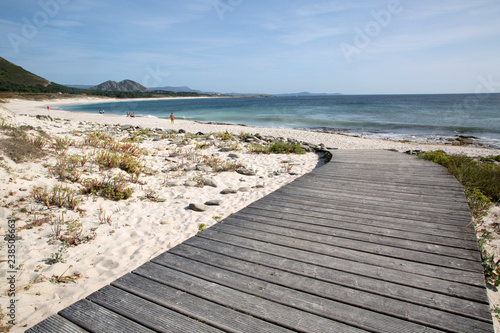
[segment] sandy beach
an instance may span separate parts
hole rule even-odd
[[[328,149],[391,149],[403,152],[410,150],[427,151],[441,149],[448,153],[480,157],[500,154],[500,149],[457,145],[445,145],[372,139],[342,135],[298,130],[200,123],[178,119],[172,125],[168,119],[129,117],[107,114],[92,114],[62,111],[52,108],[65,104],[97,103],[115,100],[91,97],[44,101],[11,100],[0,105],[0,116],[6,126],[33,126],[26,132],[33,137],[43,132],[52,139],[52,144],[46,146],[47,155],[28,162],[16,162],[4,154],[0,162],[0,236],[7,235],[9,216],[15,216],[17,232],[15,260],[16,282],[16,324],[10,332],[20,332],[97,290],[163,252],[210,226],[323,164],[320,154],[312,151],[302,155],[290,154],[255,154],[250,151],[253,143],[293,140]],[[57,168],[62,151],[67,158],[78,159],[77,173],[81,180],[122,178],[133,192],[127,200],[112,200],[99,195],[74,193],[80,203],[71,208],[37,202],[33,197],[36,188],[52,190],[57,184],[78,192],[81,187],[80,183],[71,180],[71,176],[62,177]],[[118,142],[135,137],[136,158],[143,166],[135,173],[116,167],[106,168],[90,161],[105,149],[98,146],[98,140],[90,141],[89,136],[95,132],[102,133],[100,140]],[[9,284],[5,278],[0,283],[2,312],[7,313]],[[5,277],[11,269],[6,250],[0,253],[0,276]],[[57,147],[56,137],[68,144],[67,148]],[[491,290],[492,305],[498,305],[500,301]],[[496,210],[488,217],[492,222],[500,217]]]

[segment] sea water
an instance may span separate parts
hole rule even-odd
[[[153,100],[76,105],[60,107],[64,110],[97,113],[101,110],[112,114],[125,115],[129,112],[141,117],[169,118],[170,113],[174,113],[176,118],[197,121],[247,125],[251,126],[316,130],[353,135],[401,140],[423,140],[449,138],[461,135],[477,137],[480,142],[500,148],[500,94],[449,94],[447,95],[340,95],[267,97],[176,99]]]

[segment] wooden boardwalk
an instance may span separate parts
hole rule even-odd
[[[157,257],[91,295],[31,328],[27,332],[256,332],[489,332],[493,331],[478,245],[461,185],[442,167],[414,157],[389,151],[335,151],[331,162],[258,201],[214,226]]]

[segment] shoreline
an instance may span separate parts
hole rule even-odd
[[[498,154],[500,150],[474,147],[398,142],[300,130],[202,123],[177,119],[173,125],[168,119],[136,118],[110,114],[96,114],[47,109],[47,101],[28,101],[15,100],[0,105],[0,117],[13,126],[28,125],[53,137],[67,138],[80,144],[70,147],[64,156],[95,156],[97,149],[83,146],[85,135],[96,131],[110,135],[119,141],[148,128],[154,134],[150,137],[145,135],[140,147],[150,152],[141,158],[148,171],[140,175],[141,182],[127,184],[135,191],[129,199],[116,201],[93,195],[78,195],[82,202],[76,210],[46,206],[34,201],[31,194],[35,187],[63,185],[78,191],[79,184],[58,180],[54,175],[55,166],[58,162],[56,150],[41,160],[16,164],[4,155],[0,172],[0,232],[6,234],[8,217],[15,213],[18,224],[18,273],[16,296],[18,300],[18,324],[10,332],[20,332],[106,285],[152,258],[196,234],[203,224],[208,227],[305,174],[322,165],[317,154],[293,155],[270,154],[266,155],[251,154],[244,139],[236,139],[229,142],[214,137],[228,132],[236,134],[245,133],[260,137],[288,138],[334,149],[393,149],[398,151],[443,149],[449,153],[462,153],[474,157]],[[69,246],[63,252],[59,241],[54,236],[54,223],[62,219],[67,223],[82,224],[82,235],[88,239],[77,246]],[[255,170],[255,175],[243,175],[237,172],[214,172],[199,165],[201,160],[213,157],[231,163],[239,163],[249,170]],[[83,178],[119,176],[128,177],[127,173],[117,168],[101,171],[92,164],[86,163],[80,169]],[[220,200],[220,206],[210,206],[206,211],[198,212],[188,208],[192,204],[202,204],[211,200]],[[97,98],[62,101],[61,104],[95,103]],[[181,130],[191,133],[203,132],[205,136],[179,135],[171,137],[167,134]],[[76,283],[62,283],[58,281],[62,276],[74,278]],[[48,264],[58,253],[64,256],[64,261]],[[6,262],[0,256],[0,272],[6,272]],[[212,141],[217,144],[206,149],[197,147]],[[223,189],[238,190],[232,194],[221,194]],[[5,311],[8,298],[4,297],[0,303]],[[222,151],[221,145],[233,146],[229,151]],[[218,187],[209,186],[209,180]]]
[[[450,154],[462,154],[472,157],[484,157],[490,155],[496,155],[500,154],[500,148],[472,145],[467,142],[458,141],[451,145],[449,140],[445,139],[448,144],[441,142],[431,142],[433,138],[423,138],[424,142],[417,140],[398,140],[387,138],[373,138],[342,133],[334,133],[308,130],[252,126],[240,124],[215,123],[176,119],[174,124],[170,124],[169,119],[161,118],[140,117],[130,118],[124,115],[108,114],[98,114],[74,111],[67,111],[56,109],[46,110],[47,102],[54,106],[103,103],[124,102],[151,99],[124,99],[88,97],[84,98],[66,99],[55,102],[48,100],[42,101],[10,100],[2,105],[17,115],[49,115],[53,117],[75,121],[90,121],[103,124],[127,124],[149,128],[161,127],[161,128],[178,130],[182,128],[188,132],[198,133],[228,131],[236,134],[246,132],[258,133],[278,137],[287,137],[294,138],[300,141],[309,142],[317,145],[322,144],[329,148],[336,149],[392,149],[400,152],[420,150],[425,151],[440,149]],[[187,99],[208,98],[212,97],[167,97],[159,99]]]
[[[409,134],[402,132],[386,132],[376,129],[363,131],[355,129],[322,127],[277,127],[254,124],[247,124],[224,122],[217,121],[217,122],[201,120],[187,119],[180,117],[177,119],[192,121],[203,124],[209,124],[233,126],[239,126],[273,128],[299,130],[350,136],[351,137],[358,137],[370,139],[376,139],[400,142],[411,142],[436,144],[451,145],[463,145],[481,147],[495,149],[500,149],[500,140],[489,138],[477,134],[473,135],[466,133],[457,132],[445,134],[426,134],[418,133]],[[169,119],[169,115],[163,116],[157,116],[144,114],[135,117],[159,119]],[[187,97],[187,99],[206,98],[218,98],[216,97]],[[133,102],[134,99],[128,99],[126,100],[120,100],[117,102]],[[152,99],[136,99],[138,101],[146,101]],[[165,99],[163,98],[154,98],[155,101]],[[176,99],[174,98],[167,98],[166,99]],[[93,111],[88,113],[94,114]],[[109,101],[106,103],[114,103]]]

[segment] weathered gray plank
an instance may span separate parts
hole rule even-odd
[[[274,218],[257,218],[251,215],[239,214],[241,215],[229,217],[231,221],[236,220],[234,225],[238,225],[259,230],[266,230],[283,235],[296,236],[298,232],[311,233],[316,235],[329,236],[337,238],[341,241],[346,239],[351,240],[390,246],[395,248],[412,250],[432,254],[447,256],[469,260],[473,260],[476,264],[481,259],[477,250],[477,246],[473,249],[466,249],[458,247],[446,246],[429,243],[422,241],[416,241],[411,236],[406,239],[385,236],[381,236],[363,231],[335,228],[331,226],[321,226],[310,224],[308,219],[305,218],[300,222]],[[355,246],[355,241],[352,246]]]
[[[322,192],[308,193],[303,190],[299,192],[295,191],[290,191],[286,192],[277,190],[268,196],[270,199],[281,200],[289,200],[302,202],[306,202],[317,207],[322,207],[327,204],[330,207],[346,207],[360,211],[376,212],[383,209],[385,213],[389,212],[399,214],[403,213],[408,214],[412,214],[416,216],[428,216],[432,217],[445,215],[450,219],[459,220],[462,224],[466,221],[471,220],[471,215],[469,210],[453,210],[449,208],[441,210],[435,207],[428,209],[422,205],[415,206],[412,202],[408,201],[403,203],[391,204],[392,202],[368,201],[366,197],[354,199],[345,195],[329,196],[321,196]]]
[[[222,285],[256,295],[278,303],[291,304],[298,309],[353,325],[358,324],[360,317],[368,319],[363,328],[375,331],[387,331],[387,324],[391,325],[391,331],[396,332],[410,331],[415,332],[425,331],[431,327],[441,330],[451,330],[455,332],[483,332],[492,325],[490,324],[451,314],[443,314],[424,307],[418,307],[418,312],[415,306],[408,303],[398,302],[399,312],[395,305],[389,306],[390,300],[379,296],[379,309],[382,309],[384,305],[391,309],[390,313],[381,313],[375,312],[371,309],[363,309],[359,305],[364,302],[376,305],[376,300],[371,301],[368,293],[363,293],[364,300],[355,306],[328,298],[330,288],[344,301],[349,298],[349,292],[344,292],[342,296],[338,294],[342,288],[316,281],[291,274],[281,273],[275,270],[270,270],[266,272],[268,276],[274,274],[279,278],[280,274],[286,275],[286,279],[279,280],[284,284],[287,280],[299,290],[289,288],[262,280],[262,276],[255,278],[233,272],[233,270],[242,271],[247,270],[252,274],[260,268],[247,262],[242,267],[238,267],[241,261],[231,260],[231,271],[190,259],[169,253],[165,253],[152,261],[195,276],[203,276],[203,278]],[[431,323],[431,315],[422,313],[426,310],[438,318]],[[352,290],[351,297],[355,299],[359,294]],[[323,292],[326,297],[317,296],[312,293],[319,294]],[[224,260],[218,262],[222,265]],[[330,309],[336,309],[333,313]]]
[[[293,197],[285,197],[277,195],[273,195],[266,200],[267,203],[279,207],[283,206],[290,207],[298,207],[302,206],[304,210],[313,211],[323,211],[327,212],[331,210],[338,211],[348,211],[352,214],[368,215],[386,218],[391,218],[427,222],[431,222],[462,227],[466,227],[468,225],[464,221],[468,221],[470,216],[465,217],[450,216],[443,214],[428,214],[407,209],[402,208],[398,210],[392,209],[387,209],[382,205],[375,206],[371,208],[365,208],[352,204],[348,205],[344,204],[326,203],[322,203],[312,199],[297,199]]]
[[[421,289],[414,285],[410,287],[403,285],[404,281],[393,279],[389,282],[380,279],[380,276],[368,277],[349,271],[348,272],[329,268],[280,256],[281,252],[273,255],[200,237],[193,237],[172,250],[172,253],[179,254],[178,250],[187,245],[264,266],[336,284],[413,303],[468,316],[482,318],[486,321],[491,321],[491,314],[484,304],[488,304],[483,292],[480,296],[480,300],[473,301],[463,298],[443,294],[442,284],[437,281],[434,286],[436,290],[432,291]],[[462,284],[461,289],[467,290],[468,286]]]
[[[154,331],[118,314],[86,300],[81,300],[60,311],[59,314],[63,317],[91,332],[128,333],[135,333],[139,332],[152,333]]]
[[[378,197],[369,197],[361,193],[350,193],[346,191],[335,193],[318,188],[311,188],[301,187],[300,191],[293,190],[291,187],[285,186],[270,194],[270,196],[277,195],[295,197],[309,197],[320,202],[330,202],[334,203],[353,204],[363,207],[371,207],[374,205],[383,205],[390,209],[401,209],[401,208],[418,210],[426,213],[429,212],[443,214],[448,214],[457,215],[464,218],[470,218],[470,212],[467,206],[460,205],[456,205],[456,209],[452,209],[449,204],[445,204],[430,200],[417,202],[414,200],[404,200],[401,198],[393,198],[388,200]]]
[[[171,310],[116,288],[110,286],[106,286],[87,297],[87,299],[125,317],[133,320],[138,323],[153,330],[163,332],[177,332],[181,333],[188,332],[198,332],[217,333],[222,331],[194,319],[190,318]]]
[[[64,318],[57,314],[51,316],[29,329],[24,332],[29,333],[52,333],[56,332],[61,333],[84,333],[89,331],[87,331]]]
[[[168,269],[172,269],[180,273],[199,278],[226,288],[255,297],[271,303],[273,306],[284,305],[299,312],[299,316],[314,316],[338,323],[343,322],[347,327],[352,326],[352,319],[356,318],[355,312],[364,316],[356,316],[363,319],[357,321],[355,326],[375,332],[386,330],[386,332],[411,332],[425,332],[424,327],[407,322],[377,314],[323,298],[319,298],[303,292],[282,287],[259,280],[253,279],[198,262],[167,253],[161,258],[154,258],[162,263],[154,268],[159,272]]]
[[[328,226],[343,225],[351,225],[353,230],[361,229],[362,230],[370,230],[370,228],[385,233],[399,232],[407,235],[419,234],[423,237],[429,236],[429,239],[438,239],[445,242],[449,241],[453,244],[462,242],[469,244],[468,248],[477,248],[477,239],[474,234],[457,232],[456,228],[447,228],[443,229],[432,224],[423,222],[421,223],[416,222],[411,224],[407,223],[399,225],[381,220],[374,220],[366,219],[360,220],[350,217],[344,217],[340,215],[330,216],[317,211],[313,214],[297,209],[286,209],[280,212],[277,208],[267,209],[251,205],[243,211],[237,213],[273,218],[280,218],[299,222],[306,218],[313,224]]]
[[[484,304],[478,304],[473,302],[454,299],[451,305],[440,304],[434,299],[435,304],[428,304],[424,306],[396,298],[373,292],[373,290],[361,290],[357,287],[348,287],[336,284],[336,278],[332,277],[331,281],[319,280],[317,276],[311,277],[301,274],[293,273],[266,266],[255,262],[257,258],[253,258],[249,261],[232,256],[228,256],[196,247],[181,244],[168,252],[170,253],[201,262],[213,266],[282,286],[299,289],[314,295],[331,299],[375,312],[391,315],[414,322],[437,326],[443,324],[436,322],[438,318],[445,317],[448,324],[462,321],[462,317],[464,313],[475,323],[476,319],[491,324],[491,314],[484,308]],[[170,262],[166,253],[155,259],[155,262],[162,263],[162,259],[167,257],[166,262]],[[441,297],[441,301],[450,302],[450,297]],[[459,316],[451,315],[442,311],[447,307],[448,312],[454,313]],[[473,322],[469,321],[459,324],[468,326]],[[439,295],[428,293],[429,296],[439,298]]]
[[[434,233],[421,233],[414,230],[403,230],[388,228],[382,226],[378,226],[363,224],[352,223],[320,218],[299,216],[291,214],[280,214],[279,218],[276,217],[264,210],[254,210],[250,213],[249,209],[237,213],[232,215],[233,218],[240,218],[244,220],[257,221],[263,222],[271,224],[295,226],[302,228],[306,225],[312,228],[318,227],[323,228],[327,228],[330,230],[340,230],[357,232],[361,233],[365,233],[369,235],[379,235],[404,240],[411,240],[425,243],[449,246],[461,249],[474,250],[477,256],[478,245],[475,240],[467,240],[456,238],[447,237],[435,235]],[[303,221],[307,218],[307,224]]]
[[[357,275],[395,283],[405,285],[413,288],[417,288],[475,301],[487,304],[488,300],[484,291],[484,282],[476,278],[476,286],[469,285],[472,280],[468,280],[464,283],[457,282],[441,279],[439,275],[431,276],[424,276],[417,273],[406,272],[389,268],[379,267],[377,260],[366,264],[339,257],[339,258],[317,253],[311,254],[311,252],[267,242],[254,240],[229,234],[218,232],[211,228],[198,235],[193,241],[197,238],[206,238],[222,244],[229,244],[249,250],[257,251],[272,255],[281,257],[283,262],[288,259],[315,265]]]
[[[269,243],[307,251],[313,253],[328,255],[333,257],[351,260],[357,262],[370,264],[377,263],[377,266],[433,277],[438,277],[442,279],[475,285],[484,287],[484,277],[482,272],[474,271],[466,271],[445,267],[416,262],[410,262],[397,258],[378,255],[368,252],[358,251],[358,250],[316,243],[312,241],[304,240],[299,241],[294,238],[268,234],[268,233],[236,227],[229,224],[220,223],[211,228],[210,231],[218,231],[233,235],[240,236],[256,241],[262,241]]]
[[[111,283],[114,286],[190,317],[195,318],[227,332],[270,333],[280,333],[291,332],[291,330],[281,327],[247,314],[236,311],[229,307],[218,304],[190,294],[189,291],[182,291],[141,276],[136,274],[128,274]]]
[[[373,221],[376,223],[385,223],[389,225],[393,225],[396,228],[402,225],[413,225],[433,228],[437,230],[449,231],[455,234],[455,237],[462,238],[475,239],[476,236],[471,232],[472,226],[469,227],[443,223],[437,223],[440,221],[422,221],[416,218],[401,218],[389,217],[353,212],[347,209],[326,209],[318,210],[308,209],[303,206],[291,203],[284,203],[277,206],[265,201],[259,200],[248,207],[259,209],[274,211],[280,213],[284,212],[307,216],[318,217],[329,219],[338,219],[342,221],[348,221],[368,223]]]
[[[287,328],[303,332],[367,332],[364,330],[354,327],[303,311],[294,308],[292,304],[286,305],[270,301],[253,294],[246,293],[211,282],[204,277],[202,278],[191,275],[159,265],[148,262],[135,270],[134,273],[187,292],[200,297],[257,317]]]

